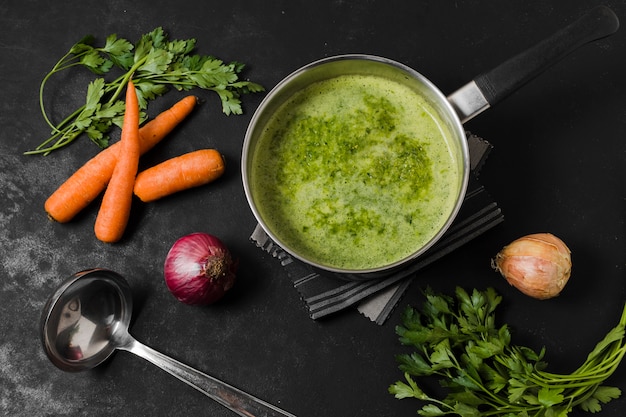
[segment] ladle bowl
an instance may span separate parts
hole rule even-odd
[[[115,350],[122,350],[134,353],[157,366],[241,416],[252,417],[295,417],[295,416],[249,394],[160,353],[134,339],[128,331],[132,312],[132,296],[129,284],[121,275],[107,269],[93,269],[76,273],[60,285],[47,301],[42,312],[40,327],[43,346],[48,357],[54,365],[64,371],[75,372],[86,370],[97,366],[110,357]]]

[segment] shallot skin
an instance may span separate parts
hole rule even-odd
[[[571,252],[562,240],[550,233],[537,233],[522,237],[512,242],[500,251],[491,262],[492,267],[501,274],[510,284],[525,294],[534,298],[543,300],[555,297],[559,295],[569,280],[572,266],[571,259]]]

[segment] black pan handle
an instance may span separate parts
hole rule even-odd
[[[492,106],[534,78],[550,66],[584,44],[606,37],[616,32],[619,27],[619,19],[612,10],[604,6],[598,6],[591,10],[580,18],[529,49],[515,56],[489,71],[476,77],[475,82],[487,100]]]
[[[585,44],[608,36],[616,32],[619,27],[619,19],[611,9],[605,6],[597,6],[575,21],[527,50],[511,58],[491,70],[476,77],[470,82],[452,94],[448,98],[463,123],[490,107],[494,105],[528,82],[573,51]]]

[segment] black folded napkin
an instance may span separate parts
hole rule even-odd
[[[269,237],[258,224],[249,238],[259,247],[269,253],[279,261],[309,310],[309,314],[312,319],[318,319],[356,305],[359,311],[371,320],[382,325],[392,312],[418,271],[449,253],[503,221],[503,216],[500,209],[477,179],[478,173],[492,147],[488,142],[468,132],[468,141],[470,153],[471,169],[470,179],[464,201],[455,220],[440,240],[423,255],[405,268],[387,277],[364,281],[344,281],[317,273],[308,265],[292,257],[274,242]]]

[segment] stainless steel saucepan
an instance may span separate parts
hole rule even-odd
[[[326,273],[349,279],[370,279],[386,275],[406,266],[420,256],[441,238],[453,221],[461,206],[465,195],[469,173],[469,153],[463,124],[510,94],[571,52],[583,45],[614,33],[619,28],[619,19],[608,7],[600,6],[591,10],[580,18],[529,49],[476,78],[447,97],[428,79],[408,66],[382,57],[367,55],[344,55],[327,58],[306,65],[286,77],[271,90],[255,112],[245,135],[242,157],[243,184],[247,200],[256,219],[270,237],[292,256]],[[272,116],[278,108],[297,92],[316,82],[346,74],[375,75],[398,81],[418,92],[434,107],[449,130],[454,135],[453,150],[460,165],[459,189],[454,208],[450,212],[441,214],[446,217],[445,224],[431,240],[409,256],[386,265],[364,270],[349,270],[331,266],[309,259],[286,244],[278,231],[272,229],[262,215],[252,189],[251,167],[258,144],[258,139]],[[347,251],[355,249],[346,247]]]

